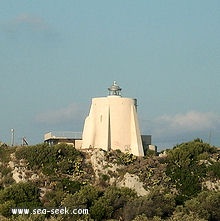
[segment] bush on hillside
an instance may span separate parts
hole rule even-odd
[[[35,208],[41,206],[41,203],[39,198],[40,196],[40,192],[38,188],[36,186],[29,182],[30,183],[26,183],[20,182],[22,183],[17,183],[10,186],[0,191],[0,214],[5,215],[3,216],[8,216],[12,215],[10,210],[12,207],[17,208]]]
[[[195,197],[192,199],[185,202],[185,207],[187,211],[193,213],[198,214],[200,218],[211,221],[216,221],[220,220],[220,191],[214,192],[216,191],[203,191],[196,197]]]
[[[219,180],[220,176],[220,162],[214,162],[213,164],[209,166],[207,170],[208,170],[208,173],[210,177],[214,178],[218,178]]]
[[[43,173],[47,175],[55,174],[57,173],[61,173],[71,175],[74,173],[80,173],[82,158],[82,154],[73,147],[66,144],[59,144],[54,146],[50,146],[46,144],[40,144],[40,145],[25,147],[21,147],[16,150],[15,155],[18,160],[23,159],[27,160],[27,163],[29,167],[33,170],[42,169]]]
[[[106,189],[103,194],[103,196],[99,197],[90,208],[91,216],[92,218],[96,220],[100,220],[112,218],[119,220],[121,216],[122,218],[123,216],[123,209],[127,202],[137,197],[137,196],[136,192],[128,188],[123,187],[119,188],[119,187],[112,186],[107,188]]]
[[[179,192],[179,196],[177,198],[178,203],[182,204],[186,200],[191,198],[199,193],[202,189],[201,183],[206,176],[207,168],[205,164],[200,162],[200,158],[204,158],[204,152],[207,157],[207,154],[212,154],[216,152],[216,148],[212,147],[208,144],[197,138],[196,140],[178,145],[173,148],[173,149],[168,151],[166,161],[167,165],[166,174],[170,177],[172,181],[176,186]]]
[[[158,217],[165,218],[169,217],[175,209],[176,204],[175,203],[175,196],[169,193],[169,190],[165,190],[161,189],[158,187],[151,191],[149,195],[136,198],[130,201],[125,205],[124,212],[124,219],[130,221],[128,220],[132,220],[136,217],[143,214],[148,218],[152,218],[156,216]]]

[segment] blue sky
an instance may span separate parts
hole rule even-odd
[[[138,110],[141,130],[143,134],[152,134],[153,143],[163,148],[199,137],[216,145],[220,145],[220,0],[190,0],[181,1],[171,0],[141,0],[137,1],[125,0],[98,1],[52,0],[40,0],[36,1],[24,0],[1,0],[0,15],[0,75],[1,79],[0,88],[1,111],[0,118],[0,140],[10,144],[10,129],[15,128],[15,143],[20,144],[24,135],[31,145],[42,142],[44,133],[52,130],[61,131],[82,131],[84,120],[89,110],[92,97],[106,96],[108,88],[115,79],[122,88],[122,96],[138,98]]]

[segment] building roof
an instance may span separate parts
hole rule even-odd
[[[53,139],[70,139],[81,140],[82,138],[82,133],[80,132],[63,131],[62,131],[52,131],[54,132],[49,132],[44,135],[44,141],[50,140]]]

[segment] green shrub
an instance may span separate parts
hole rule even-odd
[[[82,160],[82,156],[80,152],[78,151],[73,147],[66,144],[59,144],[54,146],[50,146],[46,144],[41,144],[36,146],[24,147],[18,148],[16,152],[15,153],[17,159],[26,159],[28,162],[29,167],[33,170],[42,169],[43,173],[47,175],[49,175],[59,173],[67,174],[71,175],[76,171],[78,175],[79,172]]]
[[[110,218],[112,214],[113,210],[113,207],[111,205],[109,200],[104,198],[100,198],[94,203],[95,204],[91,206],[90,210],[90,214],[92,218],[98,221],[99,221]]]
[[[0,181],[0,189],[4,189],[4,188],[9,186],[13,184],[14,182],[15,184],[15,180],[13,179],[11,174],[7,174],[9,175],[3,177]]]
[[[24,183],[22,182],[11,185],[10,187],[6,187],[5,189],[1,191],[0,198],[0,203],[10,200],[14,200],[15,203],[18,204],[25,202],[29,202],[34,201],[39,202],[39,197],[40,195],[39,190],[36,186],[31,183],[27,182]]]
[[[181,204],[186,200],[191,198],[196,195],[200,192],[202,188],[201,183],[204,177],[206,177],[207,168],[206,168],[205,164],[201,164],[200,161],[203,157],[207,158],[207,154],[211,154],[216,152],[216,148],[212,147],[208,144],[204,143],[200,139],[196,139],[196,140],[178,145],[173,148],[173,150],[168,150],[166,161],[167,165],[166,174],[170,177],[172,181],[176,186],[179,192],[179,196],[177,198],[177,202]]]
[[[93,206],[94,201],[97,200],[100,194],[100,192],[98,188],[93,186],[87,185],[86,186],[82,186],[80,190],[77,192],[73,194],[68,194],[62,202],[62,205],[64,206],[71,207],[78,206],[82,206],[85,208],[89,208],[92,204]]]
[[[58,186],[60,186],[61,190],[67,193],[73,194],[78,191],[79,191],[82,185],[79,181],[73,181],[67,178],[62,178],[57,185]]]
[[[107,187],[104,193],[103,196],[99,197],[90,208],[91,216],[93,219],[97,220],[101,220],[110,218],[119,219],[123,216],[123,209],[127,202],[133,199],[137,196],[136,192],[128,188],[122,187],[124,188],[114,187],[116,186]]]
[[[87,186],[82,186],[80,190],[77,192],[73,194],[67,194],[63,200],[62,202],[62,206],[65,207],[72,209],[89,209],[89,214],[90,214],[91,211],[90,210],[91,206],[94,205],[95,201],[99,198],[100,194],[101,193],[97,187],[86,185]],[[75,215],[74,216],[70,214],[71,215],[66,215],[64,216],[64,220],[72,221],[79,220],[89,220],[90,215]]]
[[[178,206],[169,220],[168,218],[168,221],[178,221],[182,220],[191,221],[207,221],[207,219],[204,219],[200,217],[197,213],[187,211],[186,209],[181,206]]]
[[[9,166],[4,164],[2,165],[0,165],[0,171],[2,178],[0,180],[0,189],[4,189],[3,188],[8,186],[14,183],[14,179],[12,177],[11,168],[7,167]]]
[[[205,219],[205,220],[214,221],[220,220],[220,191],[217,192],[213,191],[203,191],[196,197],[192,199],[185,202],[185,208],[190,212],[192,212],[199,215],[199,217]]]
[[[175,198],[171,193],[170,195],[169,190],[163,190],[158,187],[153,190],[152,191],[148,196],[144,196],[136,198],[135,198],[127,203],[124,208],[124,219],[127,220],[133,220],[136,216],[144,214],[147,218],[152,218],[156,216],[163,218],[167,218],[171,215],[175,208]]]
[[[39,198],[40,194],[39,190],[36,186],[31,183],[24,183],[20,182],[22,183],[17,183],[10,186],[0,191],[0,207],[3,213],[7,212],[6,211],[7,209],[8,213],[7,215],[11,215],[9,210],[12,204],[14,206],[12,207],[28,208],[32,208],[41,206],[41,203]]]
[[[10,161],[10,154],[14,152],[16,147],[6,147],[2,146],[1,148],[0,146],[0,161],[4,163],[6,162],[6,163]]]
[[[145,156],[148,157],[152,157],[156,155],[157,153],[153,150],[147,149],[145,152]]]
[[[128,153],[122,153],[118,152],[117,161],[118,164],[121,165],[127,165],[131,164],[138,159],[137,158],[135,155]]]
[[[12,169],[11,171],[11,168],[8,167],[3,165],[0,165],[0,169],[2,176],[5,176],[11,173]]]
[[[42,202],[44,207],[47,208],[57,208],[61,206],[61,203],[65,196],[66,195],[65,192],[64,192],[60,190],[55,190],[57,191],[47,191],[43,197]]]
[[[209,159],[210,155],[208,152],[204,152],[204,153],[199,154],[197,158],[197,160],[205,160]]]
[[[22,215],[12,216],[12,218],[9,218],[11,219],[6,221],[61,221],[61,219],[46,219],[45,215],[41,214],[37,215],[38,214],[31,214],[29,215]]]
[[[11,208],[15,207],[16,205],[14,201],[13,200],[10,200],[0,203],[0,214],[6,217],[9,217],[11,214]]]
[[[207,170],[208,170],[210,176],[216,178],[220,178],[220,162],[215,162],[210,166],[209,166]]]

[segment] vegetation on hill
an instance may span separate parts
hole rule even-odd
[[[100,150],[96,156],[101,156],[95,162],[92,158],[94,155],[93,150],[83,152],[65,144],[51,146],[44,144],[26,147],[0,147],[0,220],[7,221],[41,221],[45,220],[52,221],[96,220],[153,221],[160,221],[164,220],[171,221],[184,220],[191,221],[215,221],[220,220],[220,160],[218,149],[213,147],[199,139],[195,140],[177,145],[172,149],[168,150],[161,156],[157,156],[151,153],[144,157],[136,157],[131,154],[125,154],[118,150],[108,152]],[[54,214],[46,213],[39,215],[35,214],[21,215],[13,215],[10,208],[27,208],[31,210],[38,208],[48,210],[55,208],[66,208],[71,210],[76,209],[88,209],[88,214]],[[124,178],[127,173],[137,181],[141,183],[146,191],[141,195],[133,188],[126,187]]]
[[[212,147],[207,143],[203,143],[201,139],[197,139],[192,142],[185,143],[175,146],[172,150],[168,151],[168,155],[166,159],[167,166],[166,170],[166,174],[170,177],[173,183],[175,183],[177,189],[179,193],[177,198],[178,198],[180,205],[186,200],[192,197],[197,195],[202,189],[202,182],[206,176],[208,168],[207,167],[207,162],[204,160],[208,160],[213,153],[216,153],[216,148]]]

